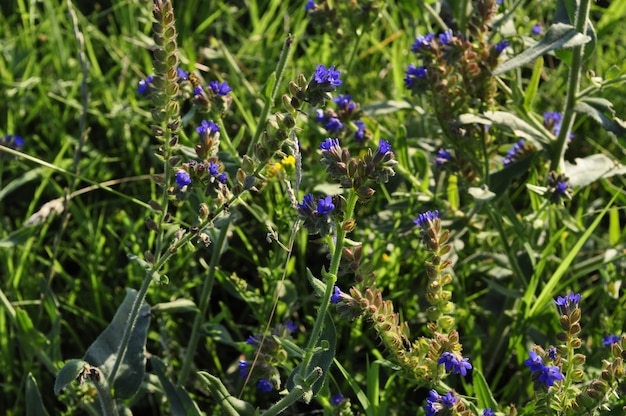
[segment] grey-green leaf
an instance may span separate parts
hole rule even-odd
[[[170,414],[177,416],[183,415],[186,416],[199,416],[202,414],[196,404],[191,398],[186,390],[181,386],[174,386],[167,376],[165,363],[159,358],[153,355],[150,358],[153,369],[159,380],[162,386],[169,403],[170,410]]]
[[[579,186],[584,187],[594,182],[599,179],[611,177],[617,175],[622,175],[626,174],[626,166],[612,160],[603,154],[596,154],[581,158],[575,158],[575,165],[568,162],[565,163],[564,173],[569,179],[570,185],[573,187]]]
[[[45,407],[35,379],[30,372],[27,377],[26,384],[26,392],[25,396],[26,402],[26,416],[47,416],[48,413]]]
[[[145,346],[150,319],[150,306],[144,301],[142,305],[135,325],[132,329],[130,340],[115,380],[107,380],[115,393],[115,397],[124,399],[132,397],[139,388],[144,377],[146,360]],[[104,378],[108,377],[115,362],[132,306],[137,296],[137,291],[133,289],[126,289],[127,293],[125,299],[119,307],[113,319],[109,325],[88,349],[83,359],[91,365],[98,367]]]
[[[607,100],[599,98],[597,99],[590,98],[579,101],[575,106],[575,111],[581,114],[585,114],[602,126],[605,130],[614,134],[618,137],[624,137],[626,134],[626,128],[605,115],[605,112],[609,112],[611,115],[615,112],[612,108],[611,103]]]
[[[57,375],[55,382],[54,389],[54,394],[59,394],[63,388],[72,383],[78,376],[83,369],[86,363],[85,361],[77,359],[73,359],[66,362]]]
[[[590,41],[591,37],[579,33],[573,26],[561,23],[555,23],[549,27],[543,39],[533,46],[513,58],[506,61],[496,68],[493,72],[494,75],[498,75],[508,71],[514,69],[532,62],[538,57],[552,51],[565,48],[571,48],[578,45],[582,45]]]

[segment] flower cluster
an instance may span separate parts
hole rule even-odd
[[[351,157],[348,149],[341,147],[338,139],[328,138],[320,146],[322,153],[322,163],[327,166],[326,172],[335,180],[339,181],[343,188],[351,188],[355,190],[361,202],[366,203],[371,199],[375,192],[371,187],[367,185],[368,181],[379,183],[386,183],[389,177],[395,175],[393,168],[397,163],[394,159],[390,144],[385,139],[380,139],[376,150],[367,149],[367,153],[358,158]]]
[[[426,416],[433,416],[437,413],[444,408],[452,408],[457,400],[457,399],[452,391],[447,392],[445,395],[441,395],[434,389],[429,392],[429,396],[426,400],[427,404],[423,407],[426,412]]]
[[[438,364],[444,364],[446,371],[452,371],[453,374],[459,374],[464,377],[467,375],[467,370],[471,370],[472,366],[469,362],[469,358],[463,358],[459,359],[456,354],[449,352],[444,352],[441,357],[438,361]]]
[[[210,81],[207,88],[204,87],[202,82],[199,77],[194,74],[190,74],[188,78],[193,88],[193,103],[202,111],[209,112],[215,105],[220,113],[224,113],[231,106],[233,98],[229,93],[233,90],[226,81],[220,82],[217,80]]]
[[[302,203],[297,205],[298,216],[303,222],[304,228],[311,234],[315,234],[319,233],[322,237],[334,233],[335,226],[334,213],[336,205],[340,205],[339,198],[337,197],[328,196],[321,198],[316,202],[312,194],[307,194],[303,199]]]
[[[535,146],[531,143],[527,142],[523,139],[519,139],[507,152],[506,156],[502,158],[502,162],[505,167],[510,165],[514,163],[515,161],[520,160],[530,155],[536,150]]]
[[[559,112],[545,112],[543,116],[543,124],[554,136],[558,136],[560,132],[562,124],[562,114]],[[574,138],[574,135],[570,132],[568,132],[568,139]]]
[[[355,140],[362,141],[367,138],[371,137],[371,133],[367,129],[364,122],[358,118],[361,114],[360,105],[352,100],[351,95],[340,95],[332,100],[336,105],[337,109],[335,110],[328,108],[324,110],[320,109],[316,110],[315,120],[323,125],[326,130],[333,133],[336,137],[345,138],[352,136]]]
[[[249,378],[256,380],[257,389],[264,393],[268,393],[275,389],[279,390],[281,386],[281,380],[278,368],[284,364],[288,357],[288,353],[275,339],[282,339],[293,340],[293,334],[297,331],[297,327],[292,321],[288,321],[284,324],[277,324],[265,338],[262,334],[251,335],[246,339],[246,344],[254,348],[248,352],[250,356],[256,356],[256,361],[253,369],[251,360],[240,360],[238,367],[241,378],[245,380]]]
[[[564,379],[564,376],[561,372],[559,366],[549,365],[544,365],[542,357],[532,350],[529,353],[529,358],[523,363],[528,366],[533,374],[533,380],[535,384],[535,390],[539,390],[542,385],[549,387],[553,386],[556,381],[560,381]]]
[[[551,202],[555,204],[559,204],[563,202],[563,200],[571,200],[573,195],[573,191],[569,184],[569,179],[563,174],[558,174],[552,170],[548,175],[547,182],[548,187],[547,192],[548,197]]]

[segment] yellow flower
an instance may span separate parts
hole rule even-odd
[[[277,163],[277,165],[281,165],[282,169],[289,175],[293,174],[295,171],[295,160],[294,156],[290,155],[285,157],[284,157],[281,162],[283,163]]]

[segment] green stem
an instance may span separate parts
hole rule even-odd
[[[297,384],[289,393],[263,413],[263,416],[273,416],[279,414],[297,401],[302,398],[305,392],[322,376],[322,368],[316,367],[306,378],[302,384]]]
[[[275,98],[282,81],[294,39],[290,34],[285,41],[274,73],[276,77],[270,96],[265,98],[265,104],[263,108],[255,131],[254,136],[249,145],[246,154],[252,155],[256,144],[259,140],[268,117],[269,112],[274,104]]]
[[[562,124],[553,151],[550,169],[554,171],[562,171],[564,164],[564,158],[568,136],[573,126],[575,118],[574,108],[578,96],[582,74],[585,45],[577,45],[572,50],[572,63],[569,69],[568,80],[568,86],[565,105],[563,112]],[[580,0],[579,6],[576,11],[575,22],[576,29],[579,33],[586,34],[587,23],[590,7],[591,0]]]
[[[207,277],[204,282],[201,294],[199,311],[195,316],[190,339],[179,378],[179,384],[184,385],[188,379],[196,350],[199,342],[202,327],[205,321],[205,317],[209,306],[212,288],[215,278],[215,273],[220,256],[225,242],[229,224],[225,224],[219,231],[218,237],[214,244]]]
[[[346,232],[342,227],[340,223],[337,227],[336,243],[334,249],[329,272],[324,274],[326,285],[325,293],[319,308],[314,325],[309,338],[301,365],[300,374],[303,378],[306,370],[309,365],[314,353],[314,347],[316,346],[330,302],[330,299],[334,291],[334,287],[337,280],[337,274],[341,257],[343,250]],[[346,208],[343,222],[350,220],[353,216],[355,206],[358,199],[356,192],[351,188]]]

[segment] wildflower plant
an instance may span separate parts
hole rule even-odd
[[[67,407],[56,413],[141,414],[146,411],[176,414],[274,415],[283,413],[464,415],[600,415],[624,408],[625,306],[621,279],[624,270],[623,191],[624,124],[611,94],[626,81],[610,40],[593,60],[594,48],[618,30],[617,3],[592,5],[589,0],[536,5],[489,0],[435,2],[319,1],[225,4],[211,2],[199,9],[165,0],[154,0],[150,9],[137,2],[116,8],[79,20],[70,0],[66,8],[45,7],[35,12],[50,19],[29,19],[28,4],[5,16],[7,65],[2,65],[7,116],[0,138],[0,262],[2,266],[0,359],[6,396],[0,399],[0,409],[44,415],[52,402]],[[71,27],[83,81],[74,83],[75,64],[64,44],[65,23]],[[124,36],[109,39],[96,22],[103,15],[121,25]],[[76,129],[72,94],[80,89],[82,110]],[[150,36],[127,37],[149,19]],[[92,62],[107,52],[115,65]],[[54,161],[43,160],[54,147],[59,149]],[[52,192],[62,193],[40,204]]]

